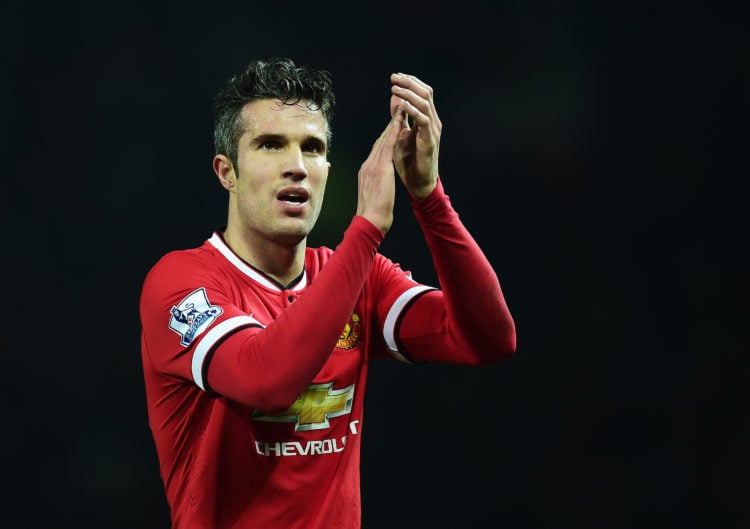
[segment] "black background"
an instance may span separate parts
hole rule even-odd
[[[737,10],[721,4],[536,1],[524,2],[399,3],[154,2],[6,3],[0,23],[3,67],[3,305],[0,347],[5,361],[3,394],[4,526],[17,528],[169,528],[169,519],[147,421],[139,349],[138,295],[144,274],[157,258],[170,249],[198,246],[225,217],[226,196],[212,172],[211,95],[252,57],[283,56],[331,71],[338,96],[327,203],[310,243],[335,246],[356,205],[356,171],[388,119],[389,73],[412,72],[434,87],[442,124],[441,175],[454,205],[495,266],[518,327],[518,353],[506,362],[479,369],[438,366],[409,367],[388,361],[371,366],[362,455],[364,528],[463,527],[542,528],[750,527],[747,326],[747,227],[743,181],[747,176],[747,27]],[[396,221],[381,250],[429,284],[435,276],[402,192],[398,192]]]

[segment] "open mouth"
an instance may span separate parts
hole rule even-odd
[[[279,196],[279,200],[296,203],[301,203],[306,201],[306,198],[301,195],[297,194],[286,193]]]
[[[277,195],[277,199],[284,202],[291,204],[303,204],[309,200],[309,193],[306,189],[301,187],[295,188],[287,188],[280,191]]]

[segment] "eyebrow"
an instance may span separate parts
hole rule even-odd
[[[286,137],[280,134],[276,134],[266,133],[267,134],[262,134],[252,139],[254,143],[261,143],[267,141],[286,141]]]
[[[269,133],[265,133],[253,138],[252,142],[255,144],[259,144],[268,141],[282,142],[284,143],[288,141],[288,139],[285,135],[279,134]],[[327,147],[327,143],[326,139],[318,136],[312,135],[307,135],[302,141],[302,143],[315,142],[319,144],[323,147]]]

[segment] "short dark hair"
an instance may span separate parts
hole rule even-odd
[[[335,101],[330,73],[324,70],[307,67],[297,67],[292,59],[282,58],[252,60],[242,73],[229,79],[225,86],[214,97],[214,146],[216,154],[224,154],[237,166],[238,143],[244,129],[240,114],[246,103],[262,99],[278,99],[289,106],[305,101],[308,109],[321,111],[327,123],[327,141],[330,147],[332,132],[331,125]]]

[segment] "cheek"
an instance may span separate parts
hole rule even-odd
[[[243,194],[250,195],[259,193],[266,186],[271,179],[265,176],[271,174],[271,169],[261,161],[248,157],[245,161],[246,163],[240,165],[240,169],[238,173],[237,184]]]
[[[317,163],[312,163],[307,166],[307,178],[310,185],[316,188],[325,187],[328,176],[328,163]]]
[[[246,173],[239,176],[237,183],[237,200],[241,209],[247,212],[258,212],[263,206],[262,197],[268,195],[268,190],[264,191],[263,184],[259,181],[248,177],[250,176]]]
[[[327,161],[319,161],[308,167],[308,171],[311,176],[314,175],[316,179],[316,181],[324,185],[327,179],[329,172],[330,166]]]

